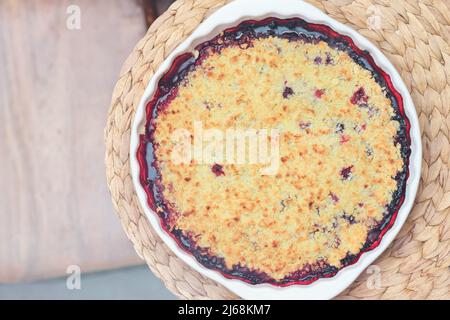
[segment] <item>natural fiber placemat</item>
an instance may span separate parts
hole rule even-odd
[[[411,93],[418,113],[421,127],[424,151],[423,171],[415,206],[402,230],[387,251],[346,291],[338,298],[409,299],[450,299],[450,170],[449,163],[450,147],[449,140],[450,114],[450,3],[446,0],[337,0],[325,1],[308,1],[334,18],[353,27],[377,45],[399,70]],[[191,269],[173,254],[152,229],[138,203],[130,177],[129,158],[130,128],[134,113],[145,87],[155,70],[167,55],[195,29],[202,20],[228,1],[224,0],[178,0],[160,17],[152,24],[147,33],[139,42],[125,63],[114,91],[105,132],[107,179],[115,207],[124,228],[139,255],[145,260],[152,271],[163,280],[166,286],[179,297],[191,299],[209,298],[226,299],[237,297],[226,289]]]

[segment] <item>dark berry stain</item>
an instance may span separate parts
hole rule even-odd
[[[401,144],[402,140],[402,139],[403,138],[398,135],[397,135],[393,138],[394,144],[394,146],[396,146],[400,144]]]
[[[350,139],[350,136],[342,134],[341,133],[340,140],[340,144],[344,144],[349,141],[350,141],[351,137]]]
[[[345,220],[349,223],[352,224],[356,223],[355,218],[353,215],[349,215],[345,213],[344,213],[342,217]]]
[[[219,164],[214,164],[212,167],[212,172],[217,176],[225,175],[224,171],[223,170],[223,166]]]
[[[378,238],[380,234],[380,230],[376,229],[374,229],[370,231],[368,235],[367,240],[371,243],[375,242]]]
[[[292,88],[287,86],[284,89],[283,94],[283,98],[287,99],[294,94],[294,92]]]
[[[366,130],[367,128],[367,126],[364,122],[363,124],[357,125],[354,127],[354,130],[358,133],[360,133]]]
[[[343,133],[345,128],[345,125],[342,123],[338,123],[336,124],[336,128],[335,132],[338,133]]]
[[[318,65],[322,64],[322,58],[320,56],[316,56],[314,60],[314,63]]]
[[[332,59],[330,52],[329,54],[327,51],[326,55],[326,59],[325,61],[326,65],[329,65],[334,63],[333,57]]]
[[[333,202],[336,203],[340,200],[339,199],[337,195],[332,192],[330,192],[329,195]]]
[[[319,99],[324,95],[325,91],[325,89],[316,89],[315,92],[315,97]]]
[[[368,101],[368,96],[367,96],[363,87],[360,87],[357,91],[356,90],[350,100],[352,104],[357,105],[363,105],[367,103]]]
[[[311,122],[307,121],[300,121],[299,125],[302,130],[303,130],[307,129],[311,127]]]
[[[346,167],[342,169],[341,168],[340,174],[343,180],[349,180],[351,178],[352,174],[352,172],[353,166],[348,166],[350,167]]]
[[[369,157],[373,156],[374,151],[373,150],[371,147],[367,146],[365,152],[366,150],[366,155]]]

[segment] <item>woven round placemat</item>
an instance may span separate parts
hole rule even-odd
[[[398,69],[407,85],[415,103],[420,121],[424,151],[421,182],[414,207],[405,225],[393,243],[384,254],[345,291],[337,298],[344,299],[356,298],[383,299],[450,299],[450,170],[449,161],[450,149],[449,138],[450,128],[450,3],[446,0],[338,0],[324,1],[316,0],[311,3],[332,17],[354,28],[377,45]],[[139,42],[125,63],[114,91],[105,131],[107,179],[114,205],[126,233],[131,240],[139,256],[143,258],[155,275],[162,279],[168,289],[181,298],[194,299],[232,299],[237,297],[222,286],[202,276],[177,258],[153,231],[138,203],[130,177],[129,152],[130,128],[136,107],[150,78],[166,56],[196,28],[211,13],[229,1],[223,0],[178,0],[152,24],[147,33]]]

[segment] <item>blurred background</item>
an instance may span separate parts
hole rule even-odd
[[[150,271],[142,264],[122,230],[112,206],[105,179],[103,131],[113,88],[122,64],[137,42],[145,33],[149,24],[171,4],[170,0],[0,0],[0,235],[0,299],[173,299],[174,297]]]

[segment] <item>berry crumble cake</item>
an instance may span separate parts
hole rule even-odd
[[[279,286],[310,283],[320,278],[332,277],[341,269],[357,261],[361,254],[376,247],[384,234],[392,225],[404,200],[410,152],[409,122],[404,112],[402,98],[393,86],[389,76],[379,68],[368,53],[359,49],[349,37],[337,33],[327,26],[309,23],[298,18],[288,19],[268,18],[260,21],[250,20],[226,30],[212,39],[198,45],[193,52],[179,56],[159,82],[155,94],[146,107],[147,120],[138,151],[141,183],[146,191],[149,205],[160,218],[163,227],[185,251],[189,252],[204,266],[221,272],[225,277],[236,278],[252,284],[268,283]],[[171,156],[175,147],[172,134],[180,127],[194,133],[195,122],[201,122],[204,129],[255,128],[279,129],[279,166],[273,175],[260,174],[261,163],[201,163],[195,160],[185,163],[174,162]]]

